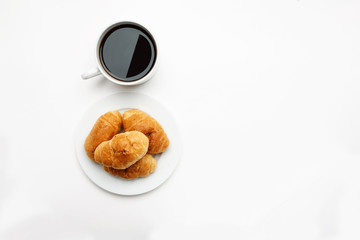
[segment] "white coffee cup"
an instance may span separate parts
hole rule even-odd
[[[100,36],[96,46],[96,59],[97,67],[81,75],[81,77],[85,80],[92,78],[101,74],[110,81],[116,84],[127,86],[139,85],[151,79],[157,69],[158,63],[158,48],[154,36],[144,27],[138,23],[127,21],[122,21],[109,26]],[[132,69],[136,69],[136,61],[133,61],[134,57],[139,59],[140,55],[136,54],[136,49],[142,49],[138,45],[141,33],[142,39],[146,38],[151,52],[151,67],[150,64],[139,74],[128,78],[119,76],[126,74],[121,72],[122,69],[126,69],[126,67],[119,68],[116,76],[107,66],[104,57],[104,51],[108,48],[108,53],[117,52],[126,53],[127,58],[124,57],[124,65],[128,64],[129,69],[124,71],[128,71],[132,65]],[[121,46],[121,42],[132,42],[127,40],[122,41],[121,36],[128,37],[123,33],[118,33],[116,37],[117,41],[115,43],[115,37],[111,38],[112,45],[107,43],[109,36],[119,29],[125,33],[125,28],[131,33],[137,31],[140,33],[135,44],[129,44],[129,48],[134,47],[131,51],[128,49],[127,45],[123,44]],[[111,51],[110,45],[115,47],[118,43],[118,48],[123,51]],[[122,58],[119,53],[118,56],[112,56],[107,59],[115,59]],[[109,65],[116,66],[116,61],[112,60]]]

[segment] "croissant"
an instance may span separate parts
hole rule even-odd
[[[122,122],[121,114],[117,111],[111,111],[104,114],[98,118],[86,139],[84,145],[85,150],[87,154],[90,159],[94,160],[94,154],[95,150],[98,146],[98,145],[104,141],[110,140],[113,136],[120,132],[121,128]]]
[[[164,130],[160,124],[153,118],[140,110],[136,109],[126,111],[123,115],[123,125],[125,131],[132,131],[134,130],[139,131],[146,135],[149,139],[149,146],[148,153],[152,153],[154,154],[164,152],[168,148],[169,144],[169,140]]]
[[[150,154],[146,154],[146,155],[128,168],[124,169],[117,169],[109,167],[104,166],[104,170],[110,174],[112,175],[121,177],[127,179],[132,179],[140,177],[145,177],[149,175],[156,170],[156,160]]]
[[[95,156],[95,161],[100,164],[107,167],[111,167],[117,169],[124,169],[129,167],[144,156],[147,152],[149,144],[149,140],[145,135],[140,132],[136,131],[131,131],[129,132],[121,133],[114,136],[111,140],[103,142],[96,148],[94,156]]]

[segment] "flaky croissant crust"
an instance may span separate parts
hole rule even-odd
[[[132,179],[140,177],[145,177],[149,175],[156,170],[156,160],[150,154],[146,154],[146,155],[128,168],[124,169],[116,169],[109,167],[104,166],[104,170],[112,175],[121,177],[127,179]]]
[[[136,109],[126,111],[123,115],[123,125],[125,131],[132,131],[134,130],[139,131],[146,135],[149,139],[149,146],[148,153],[152,153],[154,154],[164,152],[168,148],[169,144],[169,140],[164,130],[160,124],[153,118],[147,114],[140,110]]]
[[[111,111],[104,114],[98,118],[86,139],[84,145],[85,150],[87,154],[90,159],[94,160],[94,153],[96,148],[103,142],[112,139],[112,137],[120,132],[122,124],[122,118],[120,112],[116,111]]]
[[[102,143],[96,148],[95,153],[95,161],[100,164],[107,167],[111,167],[117,169],[126,169],[144,156],[148,150],[149,142],[148,138],[140,132],[136,131],[128,131],[130,132],[121,133],[116,135],[110,140]]]

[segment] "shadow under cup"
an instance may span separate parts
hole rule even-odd
[[[155,40],[148,30],[138,24],[130,22],[125,22],[115,25],[107,30],[101,39],[98,50],[99,61],[103,68],[110,76],[119,81],[128,82],[136,81],[146,76],[154,67],[157,57],[157,50]]]

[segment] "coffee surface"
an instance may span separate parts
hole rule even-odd
[[[101,63],[106,71],[113,77],[121,81],[132,81],[137,80],[145,76],[150,71],[154,64],[156,53],[152,37],[147,34],[139,27],[131,25],[122,25],[111,30],[104,36],[101,42],[99,52]]]

